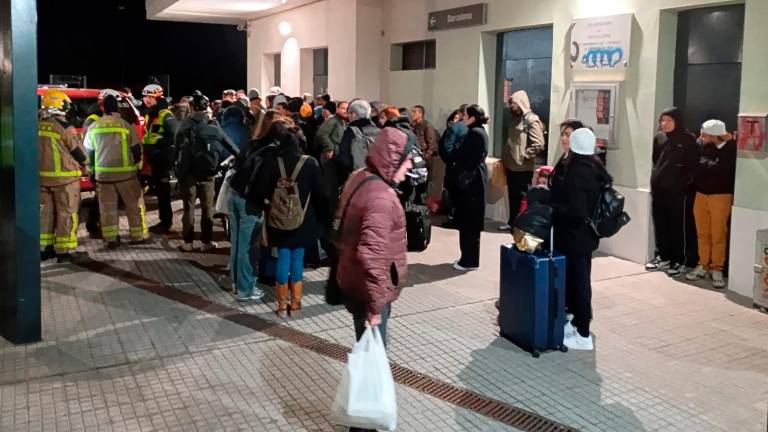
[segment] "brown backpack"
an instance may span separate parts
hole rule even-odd
[[[278,157],[278,164],[280,172],[280,176],[273,194],[270,206],[270,211],[268,221],[270,227],[286,231],[298,229],[303,223],[308,205],[312,194],[308,196],[306,205],[302,208],[300,193],[297,181],[297,178],[303,166],[310,157],[305,155],[301,157],[297,163],[291,176],[287,176],[284,162],[282,158]]]

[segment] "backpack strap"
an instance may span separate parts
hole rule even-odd
[[[284,162],[284,160],[280,157],[277,158],[278,164],[278,166],[281,178],[286,178],[287,176],[286,170]]]
[[[306,155],[302,155],[304,156],[301,156],[295,167],[293,172],[291,176],[291,180],[295,182],[301,170],[305,163],[309,158],[310,157]],[[281,176],[282,174],[285,178],[285,169],[284,165],[281,165]],[[282,164],[282,159],[280,159],[280,163]]]

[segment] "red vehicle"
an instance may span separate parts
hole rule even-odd
[[[42,85],[38,87],[37,93],[40,98],[50,88],[55,88],[64,92],[72,100],[72,105],[66,116],[67,121],[76,129],[77,133],[82,135],[82,130],[83,124],[89,115],[99,112],[98,103],[98,99],[101,89],[95,89],[71,88],[66,87]],[[120,104],[120,112],[123,118],[136,126],[136,130],[140,140],[143,138],[144,130],[144,118],[132,104],[129,102]],[[95,187],[84,169],[83,175],[80,180],[81,188],[82,191],[92,191]],[[145,170],[149,169],[145,162]]]

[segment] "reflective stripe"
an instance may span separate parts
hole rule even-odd
[[[54,243],[54,233],[42,233],[41,231],[40,236],[40,244],[42,248],[44,248],[48,246],[52,246]]]
[[[163,137],[164,129],[164,119],[168,114],[173,115],[169,109],[162,109],[154,119],[150,123],[150,119],[149,115],[145,115],[145,125],[147,125],[147,130],[144,136],[143,144],[154,145]]]
[[[141,240],[145,238],[149,233],[147,223],[146,224],[145,208],[142,204],[139,207],[141,225],[136,227],[130,227],[130,235],[132,240]]]
[[[38,130],[39,137],[45,137],[50,139],[54,166],[54,171],[39,171],[39,175],[43,177],[78,177],[82,175],[82,171],[62,171],[62,163],[59,145],[61,138],[60,134],[51,130]],[[44,126],[40,127],[44,129]]]
[[[129,156],[129,151],[127,137],[130,132],[126,128],[120,127],[102,127],[94,126],[89,129],[88,134],[90,135],[91,143],[93,144],[96,155],[94,163],[96,173],[118,173],[135,171],[137,167]],[[101,134],[106,134],[108,133],[120,133],[121,139],[122,165],[117,167],[110,167],[100,166],[99,164],[98,141],[96,135]]]
[[[68,236],[56,236],[54,244],[55,249],[60,250],[65,250],[69,249],[73,250],[77,248],[78,244],[77,238],[78,220],[78,213],[71,214],[72,222],[72,227]]]

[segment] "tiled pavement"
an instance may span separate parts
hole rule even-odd
[[[768,316],[729,300],[721,293],[674,281],[661,274],[644,274],[639,266],[609,257],[596,257],[593,276],[596,352],[547,353],[537,360],[498,336],[493,301],[498,295],[498,245],[508,240],[505,234],[484,233],[482,271],[459,276],[448,267],[457,252],[457,233],[436,228],[429,251],[411,255],[408,286],[394,307],[389,352],[392,362],[587,431],[767,431],[768,399]],[[344,364],[197,309],[151,294],[117,279],[69,265],[44,264],[43,302],[44,342],[16,347],[0,339],[0,431],[75,430],[113,431],[334,430],[325,418]],[[178,240],[174,238],[144,247],[105,252],[97,242],[85,241],[93,258],[221,304],[351,347],[354,338],[348,313],[322,303],[323,270],[309,272],[304,314],[298,320],[280,321],[270,312],[271,301],[243,306],[220,288],[228,284],[223,271],[227,251],[209,255],[177,252]],[[401,431],[485,431],[511,428],[404,386],[398,386]]]

